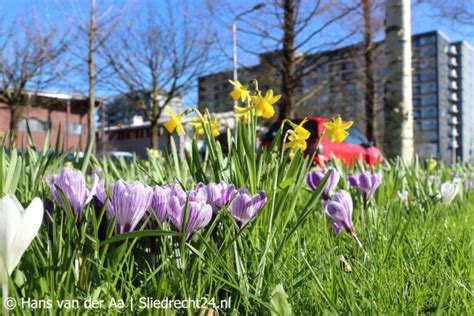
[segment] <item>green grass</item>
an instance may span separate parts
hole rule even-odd
[[[311,166],[309,159],[297,154],[291,161],[278,147],[280,134],[271,148],[262,152],[255,152],[255,119],[249,126],[239,125],[239,136],[235,142],[229,132],[230,152],[225,155],[206,129],[207,153],[201,158],[195,145],[183,160],[174,151],[156,158],[128,163],[90,156],[90,150],[84,159],[72,163],[89,174],[96,170],[109,182],[117,179],[138,180],[154,185],[179,181],[189,190],[197,183],[223,180],[247,187],[253,192],[266,190],[268,203],[256,220],[239,232],[228,212],[221,212],[217,219],[188,242],[168,224],[161,226],[151,218],[136,232],[117,237],[113,236],[113,223],[108,221],[107,240],[99,240],[98,228],[107,216],[104,211],[97,216],[91,206],[85,209],[83,222],[78,228],[71,212],[56,205],[49,226],[43,225],[38,236],[26,252],[10,280],[10,295],[19,303],[21,299],[52,300],[52,308],[26,309],[17,307],[13,314],[82,314],[88,310],[82,304],[89,298],[104,300],[102,308],[90,310],[98,314],[130,312],[130,301],[134,300],[133,313],[150,314],[189,314],[200,312],[201,308],[163,309],[140,308],[139,300],[143,297],[158,299],[186,299],[205,298],[210,301],[230,300],[230,308],[218,311],[222,314],[287,314],[288,303],[295,315],[340,314],[474,314],[472,281],[474,276],[473,261],[474,193],[465,191],[449,206],[442,204],[436,195],[440,186],[428,185],[428,174],[420,161],[408,166],[399,161],[393,161],[375,168],[383,171],[383,181],[366,212],[364,228],[361,224],[362,205],[358,193],[349,187],[344,176],[353,173],[336,160],[332,163],[342,174],[338,189],[350,190],[354,201],[353,222],[365,250],[360,249],[348,233],[335,236],[317,194],[306,187],[305,176]],[[43,177],[51,172],[57,173],[63,165],[64,154],[47,155],[30,148],[28,155],[19,159],[12,155],[2,154],[0,169],[1,188],[3,192],[13,192],[25,206],[35,196],[51,198]],[[462,177],[472,177],[473,166],[458,165],[450,167],[440,166],[430,172],[446,181],[450,179],[449,173],[454,170]],[[56,300],[79,300],[79,309],[58,308]],[[409,200],[406,204],[396,196],[399,190],[408,190]],[[77,260],[80,274],[74,271]],[[117,306],[108,306],[113,298]],[[357,164],[356,171],[365,167]],[[125,306],[118,306],[122,298]]]

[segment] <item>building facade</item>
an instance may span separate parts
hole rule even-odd
[[[48,93],[40,92],[38,93],[32,93],[28,96],[26,104],[22,107],[22,117],[19,122],[16,141],[17,147],[28,144],[27,129],[27,122],[30,129],[34,145],[39,149],[43,148],[48,130],[51,134],[50,141],[50,145],[54,146],[59,133],[65,149],[78,148],[85,150],[88,142],[88,99],[83,97],[68,94]],[[4,134],[9,130],[10,124],[10,109],[8,105],[0,103],[0,132]]]
[[[436,157],[446,162],[459,161],[467,161],[473,158],[473,137],[472,62],[473,49],[465,42],[451,42],[445,35],[436,31],[416,35],[412,36],[413,98],[413,106],[415,145],[416,152],[421,158]],[[354,120],[356,125],[360,130],[365,131],[365,68],[363,50],[359,44],[334,50],[322,52],[314,55],[303,56],[297,71],[300,78],[296,93],[299,116],[332,116],[340,113],[346,118]],[[215,112],[232,110],[233,102],[228,96],[233,87],[227,81],[233,74],[228,71],[199,78],[199,107],[206,107]],[[376,95],[376,139],[383,140],[383,97],[385,77],[384,42],[374,43],[374,68]],[[261,54],[259,65],[238,71],[241,83],[257,77],[263,88],[268,87],[278,90],[278,75],[272,66],[278,56],[274,53]]]
[[[135,98],[125,94],[118,95],[109,99],[105,104],[105,124],[107,127],[118,126],[130,126],[140,124],[146,121],[143,111],[139,107],[138,103],[141,103],[149,109],[151,109],[151,101],[143,92]],[[182,99],[179,97],[175,97],[170,100],[169,105],[176,114],[182,111]],[[165,96],[159,95],[158,98],[160,103],[165,102]]]

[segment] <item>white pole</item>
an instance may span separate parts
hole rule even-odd
[[[233,54],[233,81],[236,82],[238,81],[237,59],[237,27],[236,20],[234,20],[232,24],[232,34]],[[237,136],[237,119],[236,117],[234,121],[235,127],[234,125],[235,133],[235,139]],[[234,106],[238,106],[238,101],[234,101]]]

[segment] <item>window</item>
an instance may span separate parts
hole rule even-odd
[[[421,117],[421,111],[419,110],[415,110],[414,112],[413,110],[413,115],[414,119],[417,119]]]
[[[83,128],[84,126],[82,124],[74,122],[70,122],[72,123],[69,123],[69,133],[73,135],[81,135],[83,132]]]
[[[424,136],[425,139],[430,142],[434,142],[438,140],[438,136],[436,131],[432,131],[428,132],[425,132],[423,136]]]
[[[46,132],[50,127],[50,126],[49,122],[48,122],[33,118],[28,119],[28,125],[32,133],[33,132]],[[20,131],[27,131],[27,121],[25,118],[21,118],[19,122],[19,127],[18,127]]]
[[[436,82],[431,82],[427,83],[422,83],[420,87],[420,90],[422,94],[434,92],[438,91],[437,90],[437,86]]]
[[[426,105],[434,105],[438,102],[437,101],[436,95],[426,95],[421,97],[421,105],[425,106]]]
[[[435,120],[424,120],[422,121],[421,122],[421,128],[424,130],[433,129],[437,129],[438,127],[437,121]]]
[[[421,110],[421,114],[423,118],[436,118],[438,114],[438,112],[436,108],[424,108]]]
[[[413,86],[412,91],[413,96],[421,94],[420,93],[420,86]]]
[[[420,45],[422,45],[431,44],[436,42],[436,37],[434,36],[430,36],[426,37],[423,37],[419,39],[420,43]]]
[[[413,106],[416,107],[420,106],[421,104],[421,103],[419,98],[414,98],[413,101]]]
[[[434,72],[423,72],[419,74],[419,81],[423,82],[430,81],[435,81],[436,79],[436,73]]]
[[[344,141],[344,143],[356,145],[362,145],[367,143],[367,141],[366,139],[357,128],[353,127],[352,127],[347,131],[349,134]]]
[[[428,46],[420,47],[419,54],[420,52],[420,56],[424,57],[431,56],[435,56],[436,50],[435,46],[432,45]]]

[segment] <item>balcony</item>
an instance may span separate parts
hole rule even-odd
[[[458,65],[457,59],[455,57],[451,57],[449,60],[449,66],[453,67],[457,67]]]
[[[450,106],[449,111],[451,113],[459,113],[459,111],[457,105],[454,104]]]
[[[449,146],[449,148],[454,149],[459,148],[459,145],[457,141],[453,141]]]
[[[449,124],[452,125],[458,125],[459,123],[459,122],[456,116],[452,116],[449,120]]]
[[[455,138],[459,136],[459,133],[457,129],[452,129],[449,134],[449,135],[451,138]]]
[[[449,100],[452,102],[458,102],[458,98],[457,93],[451,93]]]
[[[449,77],[454,78],[458,78],[458,74],[456,69],[451,69],[449,73]]]
[[[453,45],[451,45],[449,49],[449,53],[453,55],[457,55],[458,54],[457,47]]]

